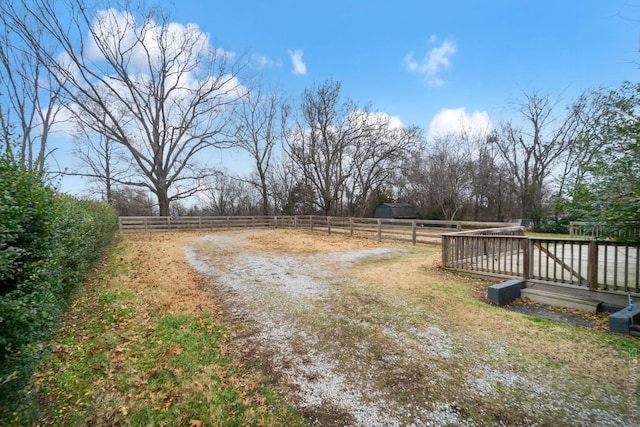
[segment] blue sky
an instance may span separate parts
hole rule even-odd
[[[196,23],[219,47],[251,57],[255,72],[261,73],[265,84],[282,90],[295,101],[305,89],[329,79],[341,82],[343,95],[400,119],[403,123],[420,125],[427,133],[435,120],[441,127],[454,126],[459,117],[497,124],[514,116],[508,103],[521,98],[522,92],[537,90],[570,101],[586,89],[598,86],[616,87],[624,80],[637,81],[640,60],[640,1],[606,0],[563,1],[559,0],[415,1],[343,0],[307,1],[279,0],[259,1],[163,0],[163,4],[179,24]],[[239,153],[221,153],[222,166],[236,168]]]
[[[237,1],[223,2],[181,0],[175,3],[165,2],[179,21],[196,23],[224,48],[269,59],[264,71],[265,80],[278,86],[295,98],[307,87],[328,79],[342,81],[344,95],[362,103],[371,102],[374,108],[399,117],[404,123],[415,123],[427,129],[434,116],[443,109],[465,108],[467,112],[484,111],[497,120],[508,118],[508,102],[518,98],[522,91],[539,90],[571,99],[585,89],[599,85],[616,86],[623,80],[636,80],[640,61],[640,2],[611,0],[587,1],[538,0],[534,1],[495,0],[481,1],[363,1],[359,0],[299,1]],[[307,71],[303,74],[295,74],[290,53],[299,51]],[[429,65],[430,55],[441,58]],[[417,66],[411,71],[407,57]]]

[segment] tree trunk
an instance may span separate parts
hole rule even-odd
[[[157,199],[158,197],[159,215],[162,216],[170,216],[170,211],[169,209],[170,205],[167,188],[158,188]]]

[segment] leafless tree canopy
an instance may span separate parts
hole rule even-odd
[[[158,9],[135,10],[131,3],[113,4],[107,9],[91,9],[81,0],[71,0],[64,5],[69,8],[70,23],[58,19],[55,1],[36,0],[12,6],[5,5],[5,14],[16,31],[48,68],[62,89],[60,95],[68,109],[79,122],[127,149],[137,173],[121,183],[148,188],[157,196],[160,215],[169,215],[169,202],[193,195],[199,188],[198,182],[207,175],[207,170],[195,160],[210,147],[219,147],[229,143],[223,132],[229,121],[232,107],[246,92],[239,79],[241,63],[234,55],[211,46],[207,35],[196,26],[175,24]],[[57,51],[43,50],[30,26],[26,25],[22,14],[55,44]]]
[[[20,139],[17,156],[27,168],[41,171],[45,171],[45,160],[52,153],[48,142],[49,136],[63,106],[60,96],[63,80],[56,80],[42,63],[37,55],[14,30],[11,16],[0,14],[0,114],[3,118],[1,123],[3,136],[11,135]],[[45,35],[36,27],[31,30],[31,40],[39,45],[41,50],[49,52],[52,47]],[[23,23],[26,27],[30,22],[27,18]]]
[[[559,101],[538,92],[524,93],[524,100],[513,104],[523,124],[521,125],[509,122],[502,125],[499,133],[493,141],[509,175],[513,181],[512,190],[518,195],[521,209],[521,217],[535,219],[540,218],[547,184],[553,169],[575,142],[578,129],[577,115],[575,109],[570,109],[566,115],[561,115],[558,111]]]
[[[244,58],[213,45],[208,35],[196,25],[175,23],[159,8],[149,8],[140,0],[115,0],[96,7],[83,0],[18,0],[0,2],[0,132],[19,135],[19,157],[27,167],[44,171],[52,129],[63,120],[75,121],[76,155],[86,166],[68,172],[90,178],[107,200],[117,204],[130,199],[134,204],[144,192],[155,195],[159,215],[207,212],[221,215],[291,213],[368,216],[381,200],[414,203],[421,215],[430,218],[493,220],[516,218],[540,219],[554,201],[565,197],[581,181],[582,165],[591,161],[603,142],[597,132],[590,132],[605,112],[603,90],[588,91],[564,110],[559,100],[536,90],[525,94],[511,106],[515,118],[474,136],[468,129],[426,141],[422,129],[343,97],[341,83],[329,80],[306,89],[295,104],[285,103],[286,94],[267,91],[258,81],[249,81]],[[213,170],[209,161],[213,149],[239,147],[251,157],[253,170],[245,175]],[[185,201],[202,200],[202,207],[188,208]]]
[[[299,188],[308,187],[313,192],[312,202],[319,211],[325,214],[353,214],[364,215],[368,209],[371,195],[390,177],[394,164],[407,155],[419,142],[421,134],[417,127],[406,128],[385,114],[371,112],[369,107],[360,108],[350,100],[342,100],[340,95],[341,83],[327,81],[321,85],[305,91],[294,115],[293,125],[288,133],[286,151],[293,162],[301,172],[302,178]]]
[[[262,202],[262,215],[269,215],[269,193],[268,176],[272,162],[274,148],[283,142],[283,131],[282,122],[286,113],[286,107],[280,99],[280,95],[276,92],[266,92],[257,87],[245,97],[235,114],[235,144],[247,152],[253,160],[255,168],[255,178],[248,181],[260,191]]]

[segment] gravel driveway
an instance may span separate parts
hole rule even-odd
[[[558,419],[572,425],[633,426],[637,406],[629,412],[629,404],[618,393],[590,388],[587,395],[557,372],[550,372],[544,364],[519,363],[527,358],[501,337],[473,336],[444,322],[436,311],[415,304],[401,293],[391,295],[368,289],[348,273],[362,262],[382,265],[404,255],[407,249],[379,246],[354,250],[313,254],[258,251],[244,240],[253,232],[208,235],[191,242],[184,250],[191,265],[206,277],[225,303],[238,328],[236,334],[246,352],[258,358],[293,405],[297,407],[316,425],[390,426],[544,425]]]

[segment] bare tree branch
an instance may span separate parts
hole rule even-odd
[[[65,23],[57,16],[55,3],[51,0],[21,0],[21,13],[17,7],[5,6],[4,11],[14,29],[36,54],[62,87],[60,97],[77,121],[127,149],[145,186],[157,196],[160,215],[169,215],[169,202],[191,195],[197,190],[202,167],[198,166],[209,147],[223,147],[230,144],[223,131],[230,121],[232,108],[247,92],[238,79],[244,64],[232,54],[210,45],[208,36],[193,24],[181,25],[174,23],[158,9],[136,9],[131,2],[113,2],[109,9],[99,10],[85,6],[84,0],[69,0],[65,5],[69,10],[70,21]],[[56,52],[41,49],[34,37],[32,27],[25,25],[20,13],[26,14],[42,33],[56,42]],[[178,191],[175,186],[180,181],[182,186]]]

